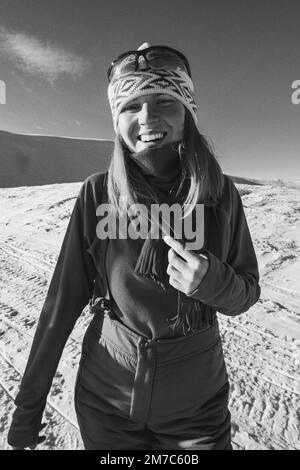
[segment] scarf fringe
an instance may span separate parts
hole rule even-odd
[[[168,277],[166,273],[166,256],[167,252],[166,249],[165,244],[160,242],[160,240],[154,240],[147,238],[144,243],[140,252],[134,271],[138,275],[151,280],[164,290],[169,286]]]
[[[185,336],[191,332],[197,331],[204,327],[210,325],[212,322],[212,313],[210,309],[206,307],[203,303],[197,300],[193,299],[178,291],[178,296],[177,313],[174,317],[166,319],[168,323],[170,323],[171,328],[174,329],[181,327]]]
[[[159,148],[149,149],[131,155],[128,161],[130,176],[134,182],[135,189],[138,201],[150,208],[151,203],[165,203],[171,205],[176,202],[182,206],[188,191],[188,177],[185,178],[185,185],[181,176],[181,163],[178,148],[173,143]],[[167,271],[169,249],[162,239],[151,239],[151,230],[140,251],[134,270],[137,275],[153,281],[156,285],[165,290],[170,289],[169,278]],[[172,329],[181,327],[185,336],[191,331],[196,331],[210,324],[213,319],[211,308],[177,290],[177,314],[172,318],[166,319]],[[170,230],[174,231],[174,219],[170,220]],[[160,220],[157,225],[162,229]],[[184,236],[181,242],[185,242]]]

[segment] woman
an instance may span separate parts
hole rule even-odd
[[[229,386],[220,337],[216,312],[233,316],[246,311],[258,300],[260,292],[257,262],[239,193],[229,177],[223,174],[208,144],[197,128],[197,115],[190,69],[187,59],[180,52],[165,46],[150,46],[146,43],[137,50],[124,53],[110,65],[108,94],[116,136],[113,156],[107,173],[93,175],[86,179],[77,198],[41,315],[20,389],[15,401],[16,407],[7,442],[16,448],[33,447],[44,438],[38,436],[46,400],[62,351],[78,317],[88,300],[93,317],[84,337],[75,390],[75,407],[85,449],[194,449],[202,450],[231,449],[231,428],[228,401]],[[162,205],[183,209],[179,217],[177,212],[165,212],[162,219],[148,216],[153,206]],[[111,224],[106,237],[104,226],[114,220],[120,231],[113,232]],[[105,220],[102,208],[109,202],[110,218]],[[189,230],[177,231],[189,217],[191,222]],[[204,207],[204,218],[197,210]],[[157,228],[159,236],[152,236]]]

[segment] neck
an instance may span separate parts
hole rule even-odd
[[[174,179],[179,174],[181,169],[179,152],[178,151],[178,147],[179,141],[161,146],[145,149],[139,152],[133,153],[130,154],[130,158],[134,161],[144,175],[151,178],[153,177],[163,181],[169,181]]]

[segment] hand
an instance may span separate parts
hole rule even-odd
[[[36,446],[46,440],[46,436],[42,435],[43,436],[38,436],[37,440],[34,444],[24,447],[20,447],[16,446],[15,448],[13,445],[12,450],[26,450],[27,448],[31,450],[35,450]],[[48,424],[45,423],[41,424],[40,431],[46,427],[47,425]]]
[[[169,262],[167,272],[170,275],[169,282],[172,286],[187,295],[189,295],[194,292],[207,272],[209,267],[209,260],[205,255],[193,253],[194,252],[186,250],[180,242],[166,235],[163,239],[171,248],[168,253],[168,260]]]

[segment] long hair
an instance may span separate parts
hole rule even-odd
[[[186,195],[182,205],[189,207],[188,213],[192,211],[196,204],[214,205],[218,203],[222,196],[224,183],[224,175],[211,147],[206,138],[199,131],[189,111],[186,111],[185,117],[184,136],[178,147],[181,167],[181,178],[179,191],[188,180]],[[108,171],[108,201],[118,215],[121,211],[120,200],[124,197],[128,206],[138,203],[138,197],[134,183],[130,175],[128,160],[130,154],[129,150],[118,134],[115,137],[113,154]]]

